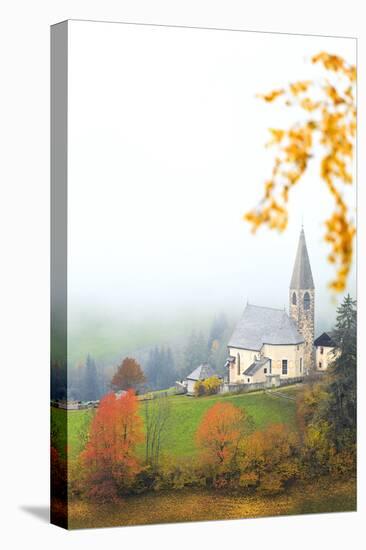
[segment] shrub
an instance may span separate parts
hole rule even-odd
[[[220,379],[215,375],[208,378],[203,381],[199,380],[195,381],[194,390],[195,396],[198,397],[205,395],[212,395],[217,394],[221,385]]]
[[[204,384],[201,380],[197,380],[195,383],[194,388],[194,393],[196,397],[199,397],[204,395],[205,393],[205,389]]]
[[[217,394],[221,385],[219,378],[215,375],[206,379],[203,383],[204,389],[205,394],[210,395]]]

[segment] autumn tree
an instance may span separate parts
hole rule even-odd
[[[252,426],[251,419],[244,410],[235,406],[230,403],[219,402],[214,405],[205,413],[197,430],[196,437],[196,441],[201,453],[202,463],[210,467],[215,477],[219,473],[229,473],[235,470],[239,450],[244,438],[249,432]]]
[[[249,435],[244,442],[244,451],[241,458],[240,465],[241,472],[240,485],[244,487],[252,486],[260,489],[265,492],[272,493],[280,492],[288,482],[295,479],[299,472],[298,463],[296,458],[297,444],[297,438],[295,434],[291,432],[287,426],[283,424],[271,424],[263,430],[258,430]]]
[[[304,437],[308,426],[313,423],[315,419],[324,416],[328,406],[329,395],[324,382],[311,383],[305,384],[301,392],[299,392],[296,402],[296,416],[300,437]]]
[[[325,72],[324,79],[320,81],[298,81],[260,96],[265,102],[283,101],[286,106],[294,108],[300,120],[289,128],[270,128],[271,140],[268,145],[277,148],[272,173],[265,183],[264,196],[258,207],[247,213],[243,218],[251,223],[254,232],[262,225],[266,225],[271,229],[284,230],[288,222],[288,203],[291,190],[300,180],[306,171],[312,158],[316,157],[316,150],[321,153],[320,176],[333,198],[334,208],[332,214],[325,222],[325,241],[330,245],[329,261],[335,265],[336,271],[335,276],[329,287],[340,292],[344,290],[352,262],[355,231],[353,216],[343,196],[343,189],[353,183],[353,158],[356,134],[356,107],[355,102],[356,68],[338,56],[322,52],[312,57],[312,64],[321,64]]]
[[[121,390],[136,389],[140,386],[146,381],[145,376],[139,364],[135,359],[128,357],[124,359],[114,375],[111,382],[112,387],[116,390]]]
[[[81,455],[81,460],[86,472],[88,488],[88,496],[98,500],[107,501],[115,499],[119,493],[128,489],[133,482],[135,477],[140,470],[140,466],[136,454],[136,445],[143,440],[142,427],[142,421],[138,413],[138,401],[133,391],[129,390],[119,398],[113,393],[108,394],[101,399],[99,407],[92,421],[88,441],[84,450]]]

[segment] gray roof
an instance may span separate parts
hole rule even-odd
[[[209,364],[201,364],[185,378],[192,380],[204,380],[210,377],[215,375],[215,373]]]
[[[299,334],[295,323],[284,310],[252,305],[248,304],[229,341],[228,346],[242,349],[246,349],[259,351],[263,344],[283,345],[290,344],[298,344],[304,342],[303,337]]]
[[[254,362],[244,371],[244,375],[248,376],[252,376],[253,375],[261,369],[266,363],[270,361],[270,359],[266,357],[263,357],[263,358]]]
[[[296,257],[290,286],[290,289],[314,289],[314,285],[310,263],[310,262],[306,245],[305,236],[303,228],[302,227],[300,234]]]

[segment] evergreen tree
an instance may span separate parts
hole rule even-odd
[[[332,337],[336,345],[334,359],[329,369],[329,378],[328,391],[330,395],[329,402],[328,419],[332,424],[335,443],[338,447],[343,445],[345,437],[355,439],[356,433],[356,409],[357,403],[356,380],[357,354],[357,319],[356,302],[348,294],[337,311],[337,320],[334,334]]]
[[[220,343],[225,332],[228,326],[227,320],[225,315],[222,313],[219,315],[214,317],[210,330],[208,342],[208,347],[210,352],[215,342]]]
[[[160,382],[161,388],[168,388],[174,384],[176,376],[174,360],[172,351],[169,347],[162,349],[162,368]]]
[[[184,352],[185,374],[188,374],[194,370],[199,365],[208,361],[207,341],[204,336],[202,332],[197,333],[193,330],[186,345]]]
[[[147,366],[148,379],[153,390],[154,389],[164,389],[169,387],[175,382],[176,374],[174,357],[171,349],[162,347],[160,348],[156,347],[150,351]]]
[[[98,377],[95,361],[88,354],[86,361],[84,377],[83,392],[83,400],[97,400],[99,396]]]
[[[51,365],[51,399],[55,400],[60,399],[62,400],[67,398],[67,369],[65,364],[60,364],[56,362]]]
[[[230,328],[226,317],[222,312],[219,316],[215,316],[210,329],[208,341],[208,348],[209,356],[208,361],[215,371],[221,375],[225,375],[226,372],[224,367],[227,357],[227,344],[230,334]]]
[[[159,357],[159,353],[158,346],[150,350],[148,359],[146,367],[148,381],[152,389],[157,389],[158,381],[158,371]]]

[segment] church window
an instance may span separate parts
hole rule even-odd
[[[319,362],[319,367],[321,370],[322,366],[322,362]]]
[[[303,360],[301,357],[300,359],[300,373],[302,373],[303,364]]]
[[[265,366],[264,370],[264,374],[267,374],[267,369]]]
[[[282,362],[282,375],[287,375],[288,373],[288,363],[287,359],[283,359]]]
[[[237,357],[237,374],[240,375],[240,355],[238,352]]]
[[[320,350],[320,354],[324,354],[324,347],[321,347]]]
[[[293,292],[292,297],[292,304],[295,305],[297,304],[297,299],[296,294],[297,293]]]
[[[304,310],[309,310],[310,308],[310,296],[308,292],[305,292],[304,297]]]
[[[247,378],[247,382],[250,383],[250,378]]]

